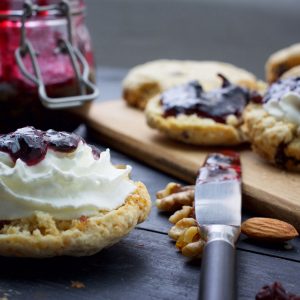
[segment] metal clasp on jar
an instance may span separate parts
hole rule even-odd
[[[97,98],[99,94],[98,88],[89,80],[90,69],[86,60],[79,50],[73,45],[72,38],[72,28],[70,6],[67,0],[63,0],[56,4],[41,6],[34,4],[30,1],[25,1],[23,11],[21,18],[21,32],[20,47],[16,48],[15,55],[16,61],[23,75],[32,82],[37,85],[39,97],[43,105],[48,108],[54,109],[74,107],[83,105],[86,101],[91,101]],[[55,98],[49,97],[47,94],[45,84],[41,75],[41,71],[37,59],[36,53],[30,41],[26,37],[26,31],[25,24],[27,19],[39,12],[43,12],[44,11],[56,11],[61,15],[66,17],[67,21],[67,25],[68,39],[60,39],[58,42],[58,48],[54,50],[69,55],[79,88],[80,95]],[[28,54],[35,74],[31,74],[26,68],[23,62],[23,57]]]

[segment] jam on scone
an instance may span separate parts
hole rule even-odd
[[[66,153],[75,151],[80,141],[83,141],[82,138],[72,133],[62,132],[58,132],[54,130],[43,131],[36,129],[33,127],[25,127],[8,134],[0,135],[0,151],[8,153],[13,160],[15,161],[20,158],[22,160],[28,165],[34,165],[43,160],[46,155],[48,148],[51,148],[52,150]],[[95,158],[99,158],[95,147]]]
[[[258,102],[261,98],[257,93],[251,92],[245,88],[231,83],[225,76],[218,74],[218,75],[222,80],[222,85],[220,88],[205,92],[199,82],[195,81],[188,82],[187,84],[175,87],[164,92],[161,96],[161,103],[163,107],[165,117],[174,116],[181,114],[191,115],[194,114],[204,118],[211,118],[217,122],[226,123],[226,118],[230,115],[234,115],[239,118],[240,118],[245,107],[250,101]]]

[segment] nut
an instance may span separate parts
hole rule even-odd
[[[186,229],[191,227],[193,226],[197,226],[197,223],[195,219],[191,218],[184,218],[179,221],[172,227],[171,228],[168,233],[169,237],[175,240],[176,240],[184,233]]]
[[[174,224],[175,224],[179,221],[184,218],[192,217],[193,215],[193,208],[190,206],[183,206],[181,210],[177,210],[174,214],[169,217],[169,221]]]
[[[205,243],[203,240],[199,239],[198,241],[187,244],[186,246],[182,248],[182,254],[185,256],[194,258],[198,258],[202,257],[202,254]]]
[[[180,250],[188,244],[192,242],[198,241],[200,238],[200,232],[197,226],[192,226],[184,230],[183,234],[181,234],[176,243],[176,247]]]
[[[163,192],[162,191],[158,193],[159,196],[157,200],[156,199],[156,204],[159,209],[165,211],[175,211],[179,209],[183,206],[186,205],[191,206],[193,205],[194,197],[194,187],[188,187],[190,188],[182,189],[175,193],[173,193],[163,197],[162,196],[168,193],[163,194]]]
[[[182,185],[177,183],[171,182],[169,183],[168,183],[166,187],[162,190],[157,192],[156,195],[157,198],[160,199],[177,192],[181,191]]]
[[[197,226],[193,226],[188,228],[181,234],[176,243],[176,247],[181,251],[184,256],[191,257],[201,257],[202,253],[205,243],[201,238],[200,231],[198,227]]]
[[[276,242],[281,242],[289,240],[294,238],[299,235],[296,229],[290,224],[280,220],[269,218],[251,218],[242,223],[241,231],[250,238],[261,240]]]

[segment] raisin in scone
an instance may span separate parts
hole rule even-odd
[[[245,132],[251,141],[253,150],[264,158],[270,162],[286,169],[300,171],[300,77],[296,77],[279,80],[272,84],[263,98],[261,104],[252,104],[247,107],[244,113],[244,126]]]
[[[221,87],[206,92],[203,88],[197,81],[192,81],[185,84],[174,87],[151,99],[148,104],[145,111],[147,123],[150,127],[157,129],[165,134],[169,137],[189,144],[200,145],[235,145],[240,144],[246,141],[246,137],[241,129],[243,122],[242,115],[245,108],[251,101],[257,102],[261,101],[261,96],[256,92],[232,83],[224,76],[219,73],[219,84]]]
[[[96,148],[85,143],[83,139],[73,134],[51,130],[45,131],[37,130],[32,127],[24,127],[12,133],[0,136],[0,255],[6,256],[29,257],[46,257],[66,255],[76,256],[91,255],[117,242],[134,228],[137,223],[144,221],[150,210],[150,198],[146,188],[142,183],[129,180],[130,165],[123,168],[117,168],[111,163],[109,150],[101,152]]]
[[[266,80],[270,83],[272,83],[279,79],[283,74],[292,68],[298,65],[300,65],[300,43],[297,43],[292,45],[288,47],[275,52],[268,59],[265,66],[266,78]]]
[[[178,85],[183,84],[189,81],[194,80],[198,81],[206,91],[219,87],[219,82],[216,76],[217,73],[222,73],[232,82],[251,89],[256,89],[257,84],[256,77],[248,71],[237,67],[231,64],[221,62],[213,61],[156,60],[135,67],[128,73],[123,82],[123,97],[128,104],[140,109],[144,109],[149,99],[165,90]]]

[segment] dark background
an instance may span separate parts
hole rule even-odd
[[[128,68],[152,59],[165,58],[209,60],[219,60],[233,63],[254,72],[259,78],[264,78],[264,65],[266,60],[271,53],[281,48],[300,41],[300,0],[295,0],[86,0],[88,8],[87,22],[92,36],[98,65]]]

